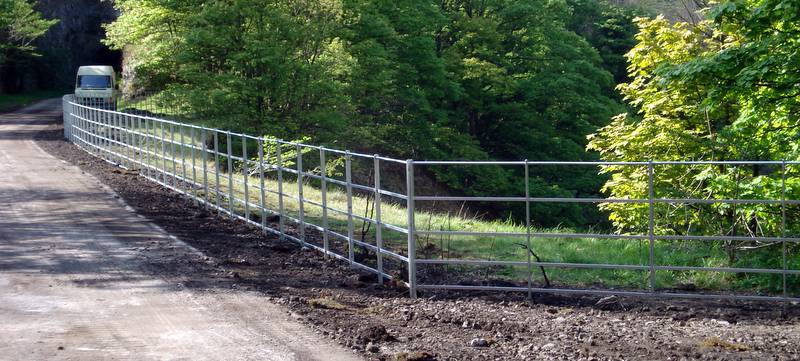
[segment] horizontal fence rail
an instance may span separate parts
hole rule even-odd
[[[397,159],[226,131],[158,117],[153,109],[142,111],[142,107],[85,102],[69,94],[63,98],[64,137],[94,155],[195,200],[197,204],[260,228],[264,234],[272,234],[348,263],[353,267],[375,274],[378,283],[394,280],[406,285],[412,298],[421,290],[504,291],[576,294],[726,299],[799,301],[794,287],[800,285],[800,269],[793,268],[799,257],[788,248],[800,243],[800,238],[787,233],[787,208],[800,205],[800,200],[786,198],[786,168],[799,165],[797,161],[708,161],[686,162],[662,161],[630,162],[474,161],[421,161]],[[700,165],[739,166],[771,166],[783,173],[781,199],[724,199],[657,196],[654,185],[660,167]],[[547,197],[532,194],[529,180],[536,167],[638,167],[647,179],[646,197],[638,199],[569,197]],[[677,211],[683,207],[754,205],[774,208],[783,215],[779,233],[773,235],[687,234],[661,234],[656,231],[659,207]],[[645,232],[627,234],[533,229],[531,207],[543,204],[569,204],[592,207],[602,204],[629,204],[646,209]],[[524,175],[525,194],[504,196],[442,196],[420,193],[414,176],[428,167],[464,167],[498,166],[515,167]],[[752,242],[782,248],[775,268],[727,266],[715,264],[673,264],[660,260],[677,245],[687,242]],[[430,226],[437,213],[424,207],[436,203],[520,204],[526,216],[523,224],[499,229],[455,229]],[[757,274],[778,277],[776,293],[730,291],[710,293],[662,286],[658,276],[682,272],[701,273]],[[634,242],[639,245],[641,262],[634,264],[616,263],[591,256],[603,241],[626,247]],[[557,274],[567,280],[544,286],[533,281],[559,269],[574,272],[603,272],[599,286],[569,281],[569,273]],[[534,250],[542,248],[557,250],[577,242],[583,247],[575,254],[586,255],[578,261],[558,259],[541,260]],[[505,282],[470,282],[471,273],[459,274],[469,266],[507,275]],[[431,246],[432,242],[461,242],[466,244],[455,252]],[[640,286],[613,282],[637,272],[642,274]],[[488,245],[495,251],[495,242],[506,244],[497,247],[499,256],[477,252]],[[386,176],[403,174],[404,183]]]

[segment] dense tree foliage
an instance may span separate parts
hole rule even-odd
[[[799,155],[800,75],[800,2],[785,0],[734,0],[724,2],[710,10],[707,20],[695,23],[670,23],[663,18],[637,20],[640,30],[635,48],[628,54],[630,82],[619,87],[626,100],[638,109],[637,115],[620,115],[591,139],[590,148],[599,151],[604,159],[625,161],[658,160],[797,160]],[[795,165],[777,165],[656,167],[656,196],[668,198],[761,199],[781,200],[785,189],[785,199],[796,199],[800,194],[800,169]],[[657,232],[667,234],[705,234],[777,236],[797,233],[798,207],[760,204],[689,204],[661,209],[662,220],[657,226]],[[613,197],[642,198],[647,197],[647,173],[640,167],[609,167],[604,170],[613,176],[606,186]],[[641,231],[646,226],[647,206],[636,207],[608,204],[612,219],[618,228],[625,231]],[[731,260],[735,261],[737,249],[750,249],[774,245],[730,242],[727,247]]]
[[[313,141],[338,147],[422,159],[592,160],[596,155],[585,150],[587,136],[624,108],[615,100],[614,77],[622,67],[619,58],[631,43],[632,16],[616,7],[577,0],[566,1],[456,0],[371,1],[363,0],[287,1],[119,0],[120,19],[107,27],[110,46],[130,49],[141,87],[160,90],[181,102],[186,111],[216,122],[218,126],[292,139],[302,134],[311,136]],[[484,168],[430,169],[440,183],[466,194],[523,194],[521,169]],[[533,195],[596,195],[603,181],[594,169],[551,168],[533,170]],[[553,206],[537,210],[536,219],[539,224],[599,222],[600,213],[575,207]],[[573,15],[582,19],[578,22],[569,22]]]
[[[24,62],[36,54],[33,42],[44,34],[57,20],[44,20],[38,12],[34,11],[32,4],[24,0],[0,0],[0,90],[3,90],[3,74],[7,69]]]

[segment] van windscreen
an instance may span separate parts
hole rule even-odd
[[[111,76],[103,75],[79,75],[77,78],[77,87],[83,89],[104,89],[111,88]]]

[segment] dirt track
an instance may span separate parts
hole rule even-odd
[[[32,139],[60,114],[60,99],[41,103],[14,113],[0,115],[0,326],[0,360],[81,359],[185,359],[358,360],[351,352],[327,342],[287,316],[285,308],[269,302],[259,293],[243,291],[209,292],[187,287],[154,274],[141,251],[156,244],[186,258],[203,257],[198,251],[175,239],[125,206],[111,190],[79,169],[42,151]]]
[[[375,286],[373,277],[356,274],[341,263],[324,259],[318,254],[261,235],[259,231],[237,222],[233,222],[197,207],[192,202],[132,174],[125,173],[61,140],[59,125],[53,124],[39,141],[43,148],[91,173],[118,193],[138,212],[198,250],[198,254],[174,247],[174,240],[144,244],[129,244],[145,265],[143,273],[194,292],[261,295],[290,309],[293,318],[371,359],[506,360],[510,359],[609,360],[712,359],[723,360],[800,359],[800,305],[788,304],[783,314],[779,303],[733,303],[620,299],[601,306],[596,305],[598,298],[538,296],[531,305],[517,295],[496,294],[484,295],[451,293],[423,294],[423,299],[411,301],[402,290]],[[486,347],[471,347],[470,342],[477,338],[485,339]]]

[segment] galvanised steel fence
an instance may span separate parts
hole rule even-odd
[[[545,293],[759,300],[799,301],[800,272],[799,237],[787,234],[787,208],[800,205],[800,201],[786,198],[786,168],[800,165],[796,161],[642,162],[430,161],[404,160],[248,135],[153,117],[153,111],[137,114],[134,109],[117,110],[115,105],[86,103],[68,95],[63,98],[65,138],[98,157],[125,168],[137,170],[141,176],[188,197],[202,205],[258,227],[266,234],[274,234],[344,261],[354,267],[376,274],[379,284],[391,279],[406,285],[412,298],[421,290],[461,290]],[[654,185],[659,167],[701,165],[775,167],[782,175],[780,199],[657,198]],[[774,235],[728,235],[660,234],[656,232],[657,206],[671,206],[758,204],[775,209],[780,219],[780,231]],[[625,199],[567,197],[541,197],[532,195],[528,179],[534,167],[637,167],[647,175],[647,198]],[[534,229],[531,223],[531,206],[555,203],[595,206],[616,203],[638,205],[647,208],[646,232],[639,234],[598,233]],[[522,168],[526,194],[517,196],[439,196],[415,191],[415,173],[430,167],[467,167],[498,166]],[[677,265],[662,254],[685,242],[753,242],[764,247],[781,247],[778,256],[768,262],[776,267],[734,267],[704,263],[704,259]],[[525,222],[517,227],[472,230],[469,225],[453,231],[442,220],[431,226],[436,211],[424,211],[420,205],[438,202],[524,204]],[[773,292],[726,289],[710,291],[693,287],[662,287],[657,275],[683,272],[695,274],[716,273],[773,277]],[[544,286],[537,280],[545,271],[570,270],[596,273],[598,282],[572,281],[568,272],[563,281]],[[572,247],[578,261],[542,261],[533,250],[552,249],[547,258],[555,259],[560,250]],[[639,262],[613,262],[615,252],[622,253],[631,243],[638,243]],[[479,282],[469,281],[481,272],[469,272],[471,266],[504,276]],[[402,175],[404,182],[382,183],[382,174]],[[613,280],[628,277],[633,273],[642,273],[641,284]],[[452,252],[442,244],[460,238],[462,243]],[[430,252],[431,236],[443,245]],[[501,241],[507,243],[506,248],[494,246]],[[509,252],[509,246],[523,250]]]

